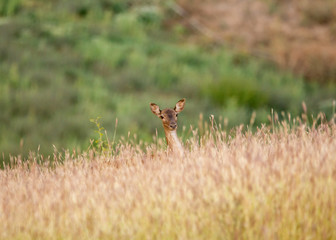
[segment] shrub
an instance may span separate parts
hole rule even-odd
[[[333,0],[328,0],[324,1],[319,1],[307,2],[302,6],[303,10],[304,18],[304,22],[308,24],[323,24],[321,25],[329,24],[336,21],[336,2]]]
[[[18,13],[19,10],[21,6],[21,0],[2,0],[0,3],[0,16],[12,16]]]

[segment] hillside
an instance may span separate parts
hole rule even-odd
[[[328,118],[333,114],[332,100],[336,98],[336,88],[332,85],[322,85],[308,82],[301,76],[280,68],[273,63],[243,51],[232,49],[224,45],[215,45],[207,39],[203,41],[193,41],[190,31],[181,21],[176,20],[177,16],[170,5],[160,1],[120,1],[112,0],[86,1],[19,0],[15,1],[1,1],[0,6],[0,133],[0,151],[5,159],[10,155],[23,154],[26,158],[31,150],[46,154],[52,153],[54,148],[83,150],[90,147],[90,139],[96,138],[96,126],[89,120],[101,117],[101,124],[111,138],[115,135],[117,140],[128,135],[137,135],[137,141],[152,142],[157,128],[159,136],[163,136],[160,120],[153,116],[149,108],[149,103],[154,102],[163,107],[171,107],[182,97],[187,98],[186,109],[179,117],[180,133],[185,140],[191,133],[189,125],[198,126],[200,112],[206,121],[211,113],[218,123],[223,123],[228,129],[242,123],[249,124],[251,117],[255,115],[255,127],[267,122],[272,108],[279,113],[279,117],[288,112],[295,116],[302,112],[302,101],[305,101],[310,114],[316,114],[321,111],[325,112]],[[186,127],[182,134],[182,126]]]
[[[315,1],[303,0],[288,0],[284,1],[278,0],[271,0],[239,1],[234,0],[216,1],[208,1],[194,0],[192,5],[189,1],[183,0],[177,1],[183,9],[182,19],[177,20],[183,22],[184,25],[192,29],[198,29],[193,36],[198,39],[200,32],[213,41],[230,47],[239,51],[243,51],[274,62],[283,69],[288,69],[299,75],[303,76],[306,80],[324,83],[336,82],[336,1],[332,0]]]

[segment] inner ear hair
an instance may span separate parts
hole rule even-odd
[[[150,103],[150,106],[151,110],[155,115],[160,116],[161,112],[161,111],[158,105],[154,103]]]
[[[184,98],[180,100],[176,103],[176,104],[174,108],[174,111],[178,112],[177,113],[181,112],[184,108],[185,102],[185,98]]]

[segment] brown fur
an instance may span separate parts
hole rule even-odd
[[[165,131],[166,139],[168,145],[170,149],[174,151],[177,150],[181,152],[183,151],[182,145],[178,138],[176,133],[177,127],[177,123],[178,115],[184,108],[185,103],[185,99],[184,98],[177,102],[176,104],[174,108],[174,109],[169,108],[162,110],[159,107],[159,106],[154,103],[150,104],[151,111],[162,120],[162,123]]]

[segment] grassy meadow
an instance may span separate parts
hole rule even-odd
[[[332,121],[310,127],[298,119],[291,121],[277,121],[270,127],[263,126],[255,132],[243,131],[243,125],[228,132],[221,129],[221,124],[211,123],[205,129],[204,136],[200,137],[197,130],[193,129],[193,136],[186,141],[184,157],[166,152],[160,141],[143,146],[131,141],[121,142],[104,151],[68,152],[65,155],[56,151],[50,159],[43,159],[43,164],[38,163],[42,157],[38,154],[32,155],[27,162],[19,158],[11,158],[12,166],[0,171],[0,239],[166,239],[336,239],[336,124]]]
[[[234,5],[232,15],[238,21],[207,25],[222,41],[217,41],[195,30],[195,16],[211,20],[213,16],[231,16],[217,13],[231,7],[234,1],[221,1],[226,5],[216,6],[220,1],[195,1],[191,5],[188,1],[134,0],[2,0],[0,7],[0,239],[85,239],[336,239],[336,84],[334,33],[336,14],[332,7],[321,7],[324,1],[316,1],[312,8],[307,0],[300,0],[292,9],[287,1],[266,0],[242,1],[242,4],[257,4],[255,9],[247,5]],[[178,134],[185,148],[183,156],[168,152],[160,119],[152,114],[148,104],[153,101],[162,108],[173,107],[180,98],[186,98],[186,107],[179,116]],[[257,33],[251,30],[260,29],[258,23],[268,22],[273,27]],[[257,56],[251,48],[273,56],[273,60]],[[235,26],[247,16],[251,17],[250,25]],[[259,8],[260,3],[268,5],[267,18]],[[328,6],[334,6],[334,0],[328,0]],[[177,7],[176,3],[183,7],[187,14]],[[253,9],[248,15],[244,9]],[[245,39],[250,44],[247,50]]]

